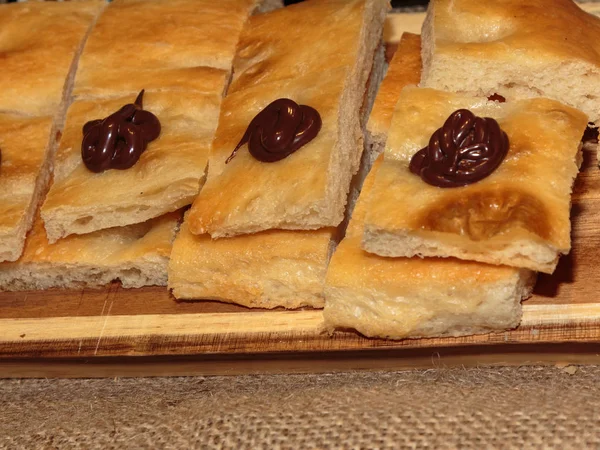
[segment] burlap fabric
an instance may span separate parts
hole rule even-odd
[[[0,448],[80,448],[84,449],[151,448],[229,448],[239,449],[318,448],[475,448],[550,448],[563,449],[600,448],[600,367],[579,367],[574,375],[555,367],[433,370],[389,373],[362,373],[323,375],[282,375],[262,376],[86,380],[17,380],[0,382]]]

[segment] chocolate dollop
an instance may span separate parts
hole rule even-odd
[[[90,171],[98,173],[110,169],[116,169],[123,170],[132,167],[139,159],[142,153],[146,150],[148,143],[156,139],[160,134],[161,126],[157,117],[149,111],[143,110],[143,100],[144,90],[142,90],[133,104],[127,104],[114,113],[103,119],[93,120],[86,123],[83,128],[82,157],[84,163]]]
[[[226,161],[227,164],[234,158],[240,147],[248,142],[249,151],[253,157],[262,162],[275,162],[285,158],[316,137],[322,126],[321,118],[317,110],[307,105],[299,105],[292,100],[283,97],[272,102],[256,115],[247,128],[242,138]]]
[[[420,150],[412,157],[409,167],[410,171],[420,176],[426,183],[440,187],[458,187],[474,183],[485,178],[495,171],[505,158],[509,148],[508,136],[494,119],[477,117],[470,110],[460,109],[451,114],[442,127],[435,131],[431,137],[428,146]]]

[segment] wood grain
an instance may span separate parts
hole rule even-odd
[[[532,298],[525,302],[522,324],[515,330],[478,336],[392,341],[366,338],[354,332],[339,332],[329,335],[322,331],[322,312],[317,310],[276,311],[252,310],[239,306],[208,301],[194,302],[178,302],[163,288],[123,289],[117,282],[100,290],[0,293],[0,376],[119,376],[275,372],[312,372],[332,370],[429,367],[439,360],[448,365],[549,363],[559,361],[580,362],[600,362],[600,179],[595,152],[589,148],[584,151],[582,171],[574,187],[572,212],[573,248],[571,254],[562,258],[554,275],[540,275]]]

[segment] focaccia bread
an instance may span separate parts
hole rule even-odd
[[[217,300],[255,308],[270,308],[281,307],[292,309],[307,306],[322,308],[324,304],[323,286],[330,255],[334,245],[332,238],[335,229],[330,228],[312,231],[270,230],[259,233],[214,240],[208,235],[198,236],[191,234],[185,220],[174,244],[169,266],[169,287],[177,299],[200,299]]]
[[[404,33],[401,38],[396,51],[390,62],[384,79],[377,94],[374,105],[367,124],[366,145],[371,148],[371,158],[376,158],[384,149],[388,131],[391,124],[393,113],[398,99],[403,88],[408,85],[417,85],[420,79],[421,71],[421,36],[410,33]]]
[[[340,243],[331,260],[326,279],[324,318],[328,330],[353,328],[366,336],[396,339],[425,337],[469,335],[513,328],[519,324],[521,317],[521,300],[530,294],[535,280],[534,273],[524,269],[488,265],[449,258],[392,258],[373,255],[360,249],[368,198],[381,162],[378,160],[366,180],[344,240]]]
[[[19,115],[0,113],[0,261],[14,261],[19,257],[22,251],[27,231],[30,229],[34,213],[50,176],[48,159],[46,154],[49,148],[55,144],[55,134],[50,132],[53,128],[53,121],[51,117],[30,118]]]
[[[158,138],[148,144],[147,148],[135,165],[127,170],[112,169],[99,173],[93,173],[83,164],[81,150],[83,134],[82,127],[87,121],[103,118],[116,111],[125,104],[134,102],[133,96],[106,100],[83,100],[74,102],[69,109],[66,125],[56,158],[53,184],[43,205],[41,213],[50,243],[71,234],[85,234],[101,229],[127,225],[142,222],[190,204],[198,192],[202,183],[212,138],[217,125],[221,95],[217,94],[210,95],[189,91],[184,95],[177,92],[165,91],[146,93],[143,100],[144,109],[156,115],[161,123],[161,132]]]
[[[503,103],[491,102],[486,99],[407,86],[402,92],[395,111],[386,146],[384,162],[378,171],[368,204],[363,245],[364,250],[383,256],[429,256],[450,257],[527,268],[552,274],[560,254],[568,253],[570,246],[570,195],[573,182],[578,172],[580,139],[587,125],[587,117],[581,112],[550,99],[532,99]],[[442,126],[451,113],[464,107],[478,116],[495,118],[507,135],[509,143],[508,153],[497,169],[484,179],[463,187],[442,188],[428,184],[409,170],[409,163],[414,154],[427,145],[433,133]]]
[[[430,4],[422,32],[423,40],[423,70],[421,86],[485,96],[499,94],[509,100],[527,97],[546,97],[555,99],[584,111],[593,122],[600,119],[597,92],[600,88],[600,19],[585,12],[573,0],[432,0]]]
[[[219,126],[211,152],[207,182],[193,205],[188,220],[192,234],[209,234],[214,238],[225,237],[271,229],[313,229],[338,225],[342,220],[352,176],[358,170],[362,148],[357,142],[361,139],[360,111],[387,7],[386,2],[379,0],[341,2],[337,0],[321,0],[308,2],[252,18],[242,35],[234,66],[235,77],[221,110]],[[250,155],[247,144],[242,145],[235,157],[226,165],[227,159],[242,137],[253,118],[270,103],[279,98],[288,98],[300,105],[308,105],[319,112],[323,125],[315,138],[284,159],[270,163],[261,162]],[[327,22],[342,28],[335,38],[326,42],[317,38],[330,29],[323,31],[320,14],[327,11]],[[311,21],[297,22],[297,17],[311,17]],[[290,34],[299,35],[300,41],[295,41]],[[295,28],[287,27],[291,20],[295,22]],[[337,47],[338,40],[348,45]]]
[[[23,254],[17,262],[0,263],[0,290],[34,290],[54,288],[73,289],[101,287],[118,278],[124,287],[131,288],[153,285],[167,285],[167,266],[172,244],[181,216],[181,212],[175,212],[147,222],[124,227],[98,231],[94,233],[78,236],[71,236],[52,244],[48,242],[42,222],[38,216],[27,240]]]
[[[239,35],[248,16],[258,4],[257,0],[115,0],[108,6],[91,33],[80,60],[74,91],[75,98],[102,97],[119,95],[136,94],[143,88],[147,90],[194,90],[211,93],[218,91],[222,93],[228,81]]]
[[[76,61],[89,28],[106,3],[101,0],[88,0],[73,2],[31,2],[0,5],[0,112],[18,112],[34,116],[53,116],[57,114],[70,86],[70,82],[76,66]]]
[[[341,67],[349,67],[352,72],[347,82],[352,82],[351,77],[361,77],[364,83],[370,70],[374,51],[382,37],[383,24],[389,5],[388,0],[311,0],[266,14],[251,17],[241,33],[234,61],[233,79],[228,92],[235,92],[255,85],[288,79],[293,79],[304,74],[317,72],[325,75],[329,70]]]

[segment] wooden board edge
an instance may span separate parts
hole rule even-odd
[[[17,360],[0,361],[0,378],[85,378],[230,375],[257,374],[324,373],[357,371],[391,371],[434,368],[507,366],[573,364],[600,364],[600,343],[564,343],[560,344],[519,344],[498,346],[492,349],[482,346],[388,350],[300,353],[229,355],[203,355],[176,357],[106,357],[89,359]]]

